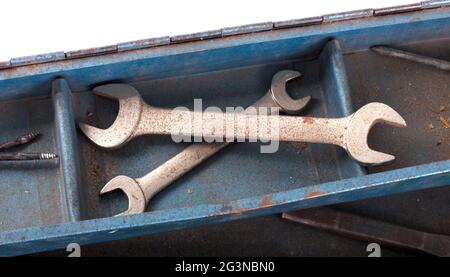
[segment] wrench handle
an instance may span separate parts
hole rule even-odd
[[[192,144],[157,168],[144,176],[136,179],[145,195],[146,203],[148,203],[153,196],[175,181],[182,176],[229,144],[224,142],[222,143],[196,143]]]
[[[350,122],[350,117],[334,118],[324,118],[302,117],[292,117],[280,116],[279,123],[279,141],[290,141],[314,143],[327,144],[333,144],[345,148],[345,133]]]
[[[192,144],[157,168],[144,176],[136,179],[144,193],[147,203],[156,194],[185,174],[210,157],[218,152],[230,143],[225,142],[216,142],[212,143],[194,143]],[[279,108],[278,104],[273,99],[270,91],[263,96],[250,107],[258,108],[261,107],[267,107],[269,111],[276,111],[269,108]]]
[[[344,147],[344,135],[349,122],[350,117],[336,118],[323,118],[299,117],[272,115],[267,115],[268,109],[262,114],[257,112],[263,112],[260,110],[251,110],[247,109],[245,113],[224,113],[219,111],[215,112],[192,111],[186,110],[171,110],[156,108],[147,106],[135,136],[146,134],[175,135],[180,138],[202,137],[208,142],[218,141],[219,142],[224,141],[231,142],[235,140],[288,141],[304,142],[328,144],[332,144]]]

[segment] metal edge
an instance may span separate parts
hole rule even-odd
[[[368,9],[337,13],[320,16],[298,19],[274,22],[267,22],[238,26],[222,28],[223,29],[180,35],[159,37],[119,43],[114,45],[105,46],[66,52],[57,52],[24,57],[14,58],[9,61],[0,62],[0,71],[14,67],[32,65],[42,63],[54,62],[65,59],[84,58],[122,52],[149,48],[153,47],[207,40],[254,33],[281,29],[305,27],[325,23],[332,23],[369,17],[374,16],[381,16],[402,13],[414,12],[422,10],[445,8],[450,7],[450,0],[433,0],[410,4],[376,9]]]

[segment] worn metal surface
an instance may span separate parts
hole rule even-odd
[[[430,233],[412,229],[382,221],[369,218],[331,208],[316,208],[295,212],[283,213],[282,218],[289,220],[308,226],[356,239],[367,241],[369,243],[375,242],[394,246],[418,250],[437,256],[450,256],[450,236]]]
[[[128,198],[128,209],[119,215],[125,215],[144,212],[148,203],[156,194],[201,163],[228,145],[229,143],[224,142],[220,143],[195,143],[176,155],[154,170],[139,178],[133,178],[122,175],[115,177],[106,184],[99,193],[103,194],[118,189],[122,190]],[[257,108],[263,107],[268,109],[272,108],[276,108],[276,112],[281,111],[293,114],[303,110],[312,97],[308,96],[300,99],[292,99],[286,91],[286,83],[291,80],[300,76],[300,72],[284,70],[276,73],[272,79],[271,87],[266,94],[251,106]]]
[[[170,139],[158,137],[137,139],[115,152],[102,151],[94,147],[77,131],[82,195],[86,212],[81,221],[69,222],[63,200],[65,196],[59,165],[30,164],[25,174],[22,167],[1,164],[1,201],[7,208],[1,211],[0,255],[13,255],[66,247],[67,242],[92,243],[290,210],[345,202],[446,185],[450,183],[448,131],[436,117],[448,118],[448,110],[441,111],[441,106],[448,102],[448,76],[441,71],[377,55],[367,51],[371,45],[388,44],[406,50],[448,60],[449,19],[443,8],[415,13],[407,13],[353,21],[271,31],[201,42],[171,45],[163,47],[18,67],[0,71],[0,99],[9,101],[0,103],[3,112],[16,119],[13,125],[7,118],[1,118],[2,136],[10,137],[36,126],[46,137],[33,146],[52,150],[56,135],[53,122],[53,106],[48,99],[12,100],[27,97],[50,96],[51,80],[63,74],[73,91],[74,118],[106,128],[114,120],[117,108],[113,103],[92,97],[88,89],[106,82],[120,81],[130,83],[139,90],[145,99],[160,107],[190,106],[193,98],[202,98],[205,105],[228,106],[247,106],[254,102],[267,88],[274,73],[283,69],[300,70],[305,77],[288,85],[294,96],[313,95],[313,100],[305,112],[314,117],[331,117],[370,102],[385,102],[403,115],[409,124],[409,128],[374,128],[368,144],[394,154],[399,158],[392,164],[370,169],[367,176],[334,147],[294,143],[282,143],[278,152],[272,155],[256,155],[259,145],[232,145],[180,179],[153,199],[147,213],[117,218],[108,217],[127,207],[126,201],[114,193],[99,200],[98,193],[105,182],[118,172],[132,176],[140,176],[161,164],[184,148],[184,144],[173,144]],[[378,218],[384,217],[391,222],[444,234],[449,227],[441,204],[450,201],[444,188],[346,204],[342,207]],[[337,38],[342,44],[323,48],[330,36]],[[342,60],[342,52],[349,71],[348,86]],[[16,211],[22,211],[19,221]],[[321,53],[320,61],[313,58]]]

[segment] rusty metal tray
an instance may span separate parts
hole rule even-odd
[[[183,36],[164,37],[86,50],[13,59],[0,64],[0,105],[3,115],[0,119],[1,140],[38,129],[44,136],[30,148],[54,150],[60,156],[59,160],[46,162],[1,163],[0,178],[0,255],[16,255],[66,247],[70,243],[86,244],[299,209],[346,202],[447,185],[450,181],[450,132],[436,118],[436,114],[448,119],[450,77],[444,72],[409,62],[402,62],[377,55],[369,50],[372,45],[390,45],[444,59],[450,59],[450,15],[447,1],[428,1],[418,4],[386,9],[357,11],[306,19],[249,25]],[[263,94],[269,86],[272,75],[283,68],[303,72],[303,77],[289,85],[288,89],[294,97],[311,95],[314,99],[304,113],[309,115],[335,117],[345,115],[371,101],[385,102],[404,116],[409,125],[405,130],[383,127],[375,128],[369,142],[374,147],[394,154],[398,159],[390,165],[365,169],[350,160],[344,152],[334,146],[283,143],[275,154],[259,154],[259,144],[234,144],[208,160],[155,197],[144,214],[120,217],[110,217],[127,207],[126,199],[119,193],[99,198],[98,193],[104,183],[119,173],[137,177],[156,167],[183,149],[187,144],[176,144],[166,137],[140,137],[117,151],[104,151],[90,144],[74,125],[79,119],[107,126],[114,118],[117,108],[113,102],[94,97],[90,90],[96,85],[111,82],[129,83],[139,89],[146,101],[160,107],[192,106],[194,98],[202,98],[204,105],[227,106],[247,106]],[[381,201],[386,208],[392,203]]]

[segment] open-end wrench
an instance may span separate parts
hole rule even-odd
[[[147,205],[152,197],[167,186],[222,149],[230,143],[220,142],[215,143],[196,143],[192,144],[157,168],[144,176],[139,178],[132,178],[124,175],[118,176],[110,180],[103,188],[99,194],[103,194],[120,188],[127,195],[129,202],[128,210],[118,215],[132,214],[144,212]],[[285,85],[288,81],[301,76],[299,72],[288,70],[283,70],[274,75],[272,79],[271,87],[265,95],[251,106],[256,107],[279,108],[282,112],[292,114],[298,113],[307,105],[312,97],[308,96],[295,100],[290,97],[286,90]]]
[[[223,138],[229,138],[231,133],[233,138],[243,139],[289,141],[331,144],[342,147],[355,160],[364,165],[377,165],[391,161],[396,158],[391,155],[370,149],[367,142],[367,137],[372,126],[377,123],[383,123],[399,127],[406,127],[406,122],[397,112],[385,104],[376,102],[367,104],[351,115],[340,118],[320,118],[283,116],[258,114],[234,113],[230,115],[225,113],[213,112],[169,110],[150,106],[145,103],[136,89],[129,85],[121,84],[112,84],[98,87],[93,90],[97,95],[119,100],[119,110],[117,118],[109,128],[101,129],[83,123],[79,124],[80,128],[90,140],[99,146],[106,148],[116,148],[122,146],[134,137],[145,134],[173,134],[176,119],[201,118],[201,128],[192,127],[184,133],[178,134],[185,136]],[[261,121],[268,126],[277,126],[278,132],[274,134],[272,127],[260,129]],[[231,126],[231,130],[224,131],[224,126]],[[239,128],[243,121],[245,128]],[[232,124],[226,123],[232,120]]]

